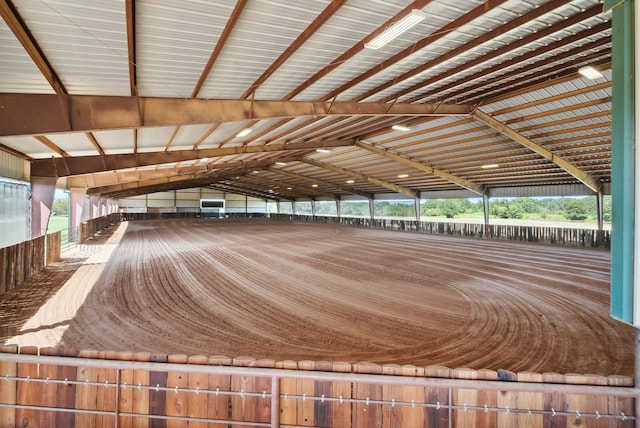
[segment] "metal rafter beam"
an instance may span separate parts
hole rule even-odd
[[[300,161],[313,165],[317,167],[326,169],[362,180],[367,181],[401,194],[411,197],[412,199],[418,196],[417,192],[405,187],[357,172],[334,165],[321,162],[309,158],[305,158]]]
[[[535,152],[554,163],[584,184],[594,192],[597,193],[601,191],[602,184],[597,180],[587,173],[571,164],[561,157],[556,155],[550,151],[539,145],[523,135],[478,109],[471,113],[476,119],[506,136]]]
[[[473,109],[468,105],[380,103],[301,101],[239,100],[131,97],[2,93],[0,97],[0,136],[39,134],[63,132],[80,132],[115,129],[182,125],[240,121],[251,119],[263,119],[308,116],[314,117],[331,116],[442,116],[468,115]],[[37,122],[30,119],[38,116]]]
[[[283,169],[273,167],[269,169],[271,171],[291,177],[296,179],[310,181],[310,182],[329,187],[332,187],[348,193],[354,194],[368,199],[372,199],[373,195],[369,193],[359,191],[350,187],[344,186],[333,182],[322,180],[315,178],[287,171]]]
[[[112,185],[95,187],[88,189],[87,193],[91,195],[100,195],[110,197],[127,197],[122,195],[132,196],[170,190],[174,190],[188,188],[202,187],[216,182],[240,175],[246,174],[250,172],[251,168],[244,168],[227,171],[227,170],[212,174],[203,174],[193,173],[188,175],[178,176],[167,176],[144,180],[116,184]]]
[[[195,98],[198,94],[207,78],[220,53],[225,45],[228,38],[236,24],[243,10],[247,3],[247,0],[238,0],[235,7],[230,16],[221,35],[216,42],[216,45],[192,93],[192,98]]]
[[[268,183],[272,186],[277,186],[287,188],[291,186],[292,190],[311,194],[315,196],[320,196],[325,197],[331,199],[337,200],[340,198],[335,194],[318,190],[314,188],[305,187],[265,177],[256,174],[251,176],[251,178],[263,182]]]
[[[215,164],[207,163],[201,163],[196,165],[184,166],[174,166],[170,168],[160,168],[149,170],[148,169],[142,170],[135,169],[126,171],[119,171],[105,172],[69,177],[67,180],[69,187],[82,188],[90,188],[160,178],[168,176],[189,176],[195,173],[210,173],[219,172],[223,170],[248,168],[257,169],[266,169],[272,166],[278,160],[272,159],[250,159],[247,160],[227,162]],[[283,161],[294,161],[303,156],[299,156],[282,158]]]
[[[248,196],[254,197],[259,199],[272,200],[284,199],[289,201],[294,200],[283,196],[269,193],[265,193],[255,190],[236,185],[235,183],[230,183],[228,182],[212,184],[205,187],[214,190],[222,191],[227,193],[238,194],[245,194]]]
[[[471,69],[475,66],[486,63],[495,58],[512,53],[517,49],[535,42],[541,38],[562,31],[562,30],[601,13],[601,5],[596,5],[586,10],[522,38],[514,41],[495,50],[446,71],[445,76],[449,77]],[[473,39],[469,42],[456,48],[441,56],[401,75],[359,96],[356,100],[361,100],[419,74],[447,60],[455,57],[482,43],[504,34],[503,26],[493,30]],[[559,41],[521,56],[515,56],[509,61],[501,61],[494,69],[501,69],[509,64],[515,64],[535,56],[551,51],[552,45],[556,49],[569,43],[610,28],[610,23],[605,22]],[[439,74],[425,80],[419,81],[386,97],[385,101],[396,99],[427,87],[431,84],[442,79],[443,75]],[[530,12],[532,16],[536,15],[552,3],[552,1]],[[553,2],[555,6],[552,9],[567,1],[562,0]]]
[[[365,49],[365,44],[374,38],[388,27],[401,18],[410,13],[412,9],[421,9],[433,0],[416,0],[380,26],[376,30],[354,45],[338,57],[333,60],[326,66],[293,90],[293,91],[286,95],[284,99],[289,101],[322,78],[327,75],[360,52]],[[326,100],[331,97],[325,97]]]
[[[259,146],[241,146],[196,150],[185,150],[169,152],[154,152],[106,155],[102,156],[85,156],[45,159],[37,159],[32,162],[31,171],[32,176],[47,177],[56,177],[80,175],[100,172],[185,161],[207,158],[253,153],[304,151],[325,147],[341,147],[353,145],[355,140],[334,140],[330,141],[314,141],[299,143],[277,143]]]
[[[0,14],[17,39],[22,45],[40,71],[57,94],[64,94],[67,92],[63,84],[52,67],[34,38],[26,26],[14,7],[9,0],[0,0]],[[39,116],[30,116],[34,118]]]
[[[480,195],[483,195],[485,190],[484,186],[446,172],[437,169],[425,164],[400,155],[390,151],[382,149],[371,144],[366,143],[362,141],[357,141],[355,145],[378,154],[385,157],[412,167],[435,175],[469,190]]]
[[[273,192],[273,196],[280,195],[285,195],[293,199],[302,198],[311,200],[315,200],[316,195],[310,194],[305,192],[307,189],[304,191],[295,191],[292,186],[288,185],[285,187],[281,186],[277,189],[273,188],[275,186],[268,186]],[[252,174],[248,174],[239,178],[243,183],[254,188],[257,186],[264,186],[264,182],[259,179]]]
[[[241,98],[246,99],[255,92],[259,86],[263,83],[289,58],[311,37],[345,4],[347,0],[332,0],[330,3],[318,16],[287,48],[244,93]]]
[[[130,86],[130,92],[131,96],[138,96],[137,86],[136,51],[136,37],[135,14],[135,0],[126,0],[126,4],[125,8],[126,12],[126,22],[127,36],[128,58],[129,74]]]

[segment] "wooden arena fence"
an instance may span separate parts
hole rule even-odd
[[[485,224],[478,224],[447,222],[432,222],[396,219],[373,219],[367,218],[322,216],[279,214],[271,214],[270,218],[284,220],[340,224],[363,227],[420,232],[438,234],[471,237],[486,237],[490,239],[512,240],[566,245],[610,248],[610,230],[603,230],[538,226],[499,225],[495,224],[490,224],[485,232]]]
[[[111,225],[120,221],[120,214],[116,213],[112,213],[105,216],[90,219],[84,222],[80,223],[79,228],[79,236],[78,243],[83,243],[88,239],[92,237],[99,232],[105,229]]]
[[[357,363],[258,360],[246,357],[237,358],[172,355],[152,355],[147,353],[82,351],[78,353],[65,349],[25,347],[7,345],[0,347],[0,426],[129,427],[219,427],[240,426],[263,427],[418,427],[547,427],[554,426],[635,427],[634,399],[640,392],[630,377],[498,371]]]
[[[21,284],[30,277],[41,271],[49,264],[60,260],[61,232],[55,232],[0,249],[0,295],[1,295],[13,289]]]

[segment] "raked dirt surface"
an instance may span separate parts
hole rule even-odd
[[[258,220],[164,220],[121,223],[106,234],[66,254],[65,260],[0,298],[0,343],[118,351],[144,351],[167,354],[247,356],[280,360],[308,360],[388,363],[498,369],[518,371],[633,375],[633,329],[609,317],[610,253],[606,250],[460,238],[329,225]]]

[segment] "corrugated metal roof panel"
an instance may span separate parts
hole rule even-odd
[[[0,20],[0,44],[1,48],[0,63],[0,93],[55,93],[52,88],[3,20]]]
[[[13,3],[32,34],[39,40],[39,45],[70,94],[123,95],[130,95],[129,84],[128,57],[124,0],[114,0],[107,2],[99,0],[89,0],[76,4],[71,4],[67,1],[51,0],[36,2],[28,0],[17,0]]]
[[[243,94],[300,34],[326,5],[327,1],[318,1],[305,4],[280,0],[254,0],[245,8],[211,72],[212,78],[207,79],[202,89],[201,96],[208,98],[240,98]]]
[[[52,151],[32,136],[16,136],[14,137],[0,137],[0,144],[1,144],[35,159],[57,157],[61,156]]]
[[[209,59],[233,9],[232,2],[212,2],[204,1],[176,2],[169,0],[137,0],[136,5],[136,30],[138,93],[144,96],[190,97]]]
[[[133,150],[134,145],[133,141],[134,137],[134,131],[127,129],[122,130],[96,131],[92,133],[106,154],[131,153]]]

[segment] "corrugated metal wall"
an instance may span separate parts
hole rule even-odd
[[[7,152],[0,150],[0,177],[5,177],[17,180],[30,181],[30,163],[22,158],[13,155]]]
[[[191,188],[173,191],[161,192],[121,199],[119,205],[121,211],[130,213],[137,212],[200,212],[199,205],[201,199],[225,199],[225,213],[253,214],[256,213],[265,214],[267,206],[265,200],[257,198],[223,192],[205,188]]]

